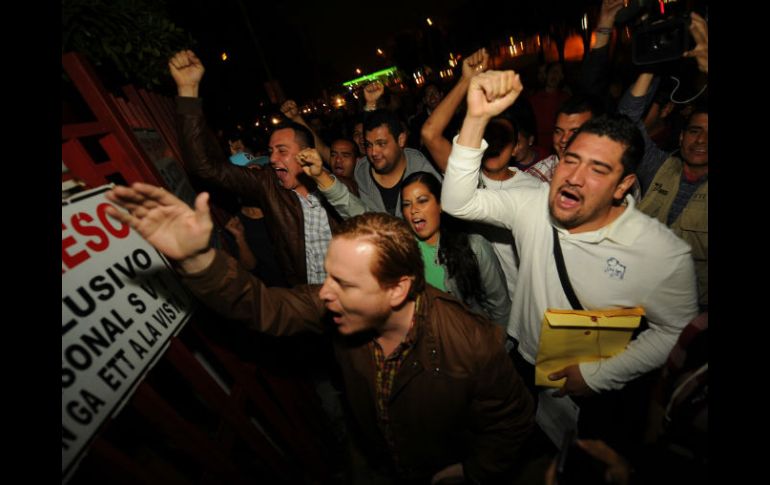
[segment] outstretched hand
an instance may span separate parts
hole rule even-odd
[[[695,48],[689,51],[684,53],[684,57],[695,57],[699,70],[704,73],[708,74],[708,27],[707,23],[703,17],[693,11],[691,14],[691,21],[689,29],[696,43]]]
[[[109,215],[122,222],[127,223],[152,245],[169,258],[176,261],[190,263],[194,260],[200,263],[213,260],[213,251],[208,249],[213,226],[208,204],[209,193],[202,193],[197,196],[194,210],[171,193],[160,187],[142,183],[135,183],[130,187],[118,186],[105,194],[108,200],[130,211],[127,213],[111,208],[106,209]],[[188,266],[186,270],[192,272],[192,268]]]
[[[491,119],[513,104],[523,89],[519,74],[509,69],[509,71],[489,71],[475,76],[471,81],[467,96],[467,116],[471,117]]]
[[[199,85],[205,71],[203,64],[192,50],[182,50],[173,55],[169,60],[168,66],[171,74],[177,86],[179,96],[197,97]]]

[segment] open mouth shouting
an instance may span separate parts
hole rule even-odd
[[[425,219],[418,217],[411,219],[412,229],[413,227],[414,232],[418,233],[418,234],[422,232],[425,228],[426,227],[426,223]]]
[[[331,310],[328,311],[331,315],[333,320],[336,325],[340,325],[342,322],[342,314],[338,312],[335,312]]]
[[[288,175],[288,169],[284,167],[273,164],[272,168],[274,171],[280,182],[284,183],[285,182]]]
[[[556,202],[560,209],[567,210],[571,210],[577,207],[582,203],[583,199],[582,195],[577,190],[565,186],[560,188],[557,197]]]

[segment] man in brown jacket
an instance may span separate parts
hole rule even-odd
[[[325,259],[327,275],[323,285],[304,285],[291,289],[266,287],[226,254],[208,247],[212,225],[205,193],[198,195],[194,210],[161,188],[137,183],[130,188],[118,187],[107,195],[110,200],[132,211],[130,215],[113,209],[110,214],[130,225],[177,264],[184,282],[193,293],[213,309],[254,329],[274,335],[333,332],[334,350],[344,381],[348,403],[371,470],[387,483],[423,483],[462,480],[475,484],[502,481],[514,466],[518,448],[533,427],[533,403],[502,347],[502,335],[495,326],[466,310],[456,299],[425,284],[421,253],[406,222],[383,213],[369,213],[347,220],[336,229]]]
[[[205,71],[203,64],[191,50],[185,50],[175,54],[169,61],[169,69],[176,83],[178,95],[176,99],[179,139],[187,169],[193,174],[247,199],[255,200],[263,211],[279,264],[289,284],[321,283],[325,276],[323,261],[331,236],[331,230],[342,218],[316,190],[315,183],[304,174],[296,156],[302,149],[315,146],[312,133],[300,124],[290,122],[277,126],[272,132],[269,143],[270,169],[254,170],[229,164],[206,124],[199,95],[199,86]],[[341,176],[340,181],[357,195],[357,191],[350,181]]]

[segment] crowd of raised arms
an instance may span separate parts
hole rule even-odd
[[[242,131],[215,135],[205,120],[199,89],[206,68],[192,50],[177,52],[168,62],[177,90],[176,106],[180,146],[192,182],[205,185],[192,208],[162,188],[141,184],[113,189],[107,197],[128,211],[111,211],[173,261],[183,283],[207,306],[257,332],[283,336],[304,333],[329,334],[342,381],[345,446],[357,450],[340,483],[534,483],[524,475],[541,456],[555,457],[558,449],[586,452],[580,460],[598,462],[605,483],[651,483],[687,477],[687,483],[701,483],[707,475],[708,362],[705,351],[708,311],[708,115],[706,90],[689,103],[675,103],[664,70],[637,66],[628,84],[610,74],[615,66],[610,53],[613,25],[623,0],[603,0],[591,49],[571,72],[558,62],[543,65],[538,80],[512,70],[493,71],[485,48],[463,56],[460,79],[444,94],[438,84],[426,83],[413,104],[376,81],[363,87],[359,112],[304,119],[295,100],[282,103],[283,122],[275,126],[264,146]],[[645,316],[629,340],[613,355],[583,356],[554,369],[542,366],[546,345],[542,340],[550,314],[609,318],[631,308]],[[706,20],[693,12],[689,28],[695,45],[675,64],[692,72],[696,92],[708,76],[708,38]],[[576,446],[565,446],[548,430],[559,429],[559,415],[544,411],[566,401],[578,409]],[[236,197],[240,204],[222,231],[216,231],[209,205],[224,205],[217,194]],[[553,484],[570,477],[555,461],[537,479]]]

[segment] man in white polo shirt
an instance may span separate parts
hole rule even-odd
[[[525,364],[532,366],[537,355],[541,322],[546,308],[572,308],[560,281],[554,257],[554,228],[559,239],[569,279],[579,301],[585,309],[643,306],[650,326],[633,339],[624,352],[602,361],[572,365],[550,376],[553,380],[567,378],[560,395],[586,396],[622,388],[630,381],[662,365],[682,329],[697,313],[696,282],[690,248],[662,224],[637,210],[633,198],[625,194],[635,181],[634,168],[644,150],[643,140],[636,127],[627,118],[616,115],[596,118],[584,124],[570,141],[556,169],[551,184],[537,187],[522,186],[508,190],[494,191],[477,188],[479,166],[487,143],[482,139],[484,128],[490,119],[512,104],[522,89],[519,76],[512,71],[490,72],[474,77],[467,94],[468,109],[460,134],[455,138],[443,185],[442,209],[456,217],[504,226],[512,231],[520,257],[519,278],[514,295],[511,322],[507,330],[510,337],[518,341],[518,351]],[[533,369],[519,369],[525,380],[533,378]]]

